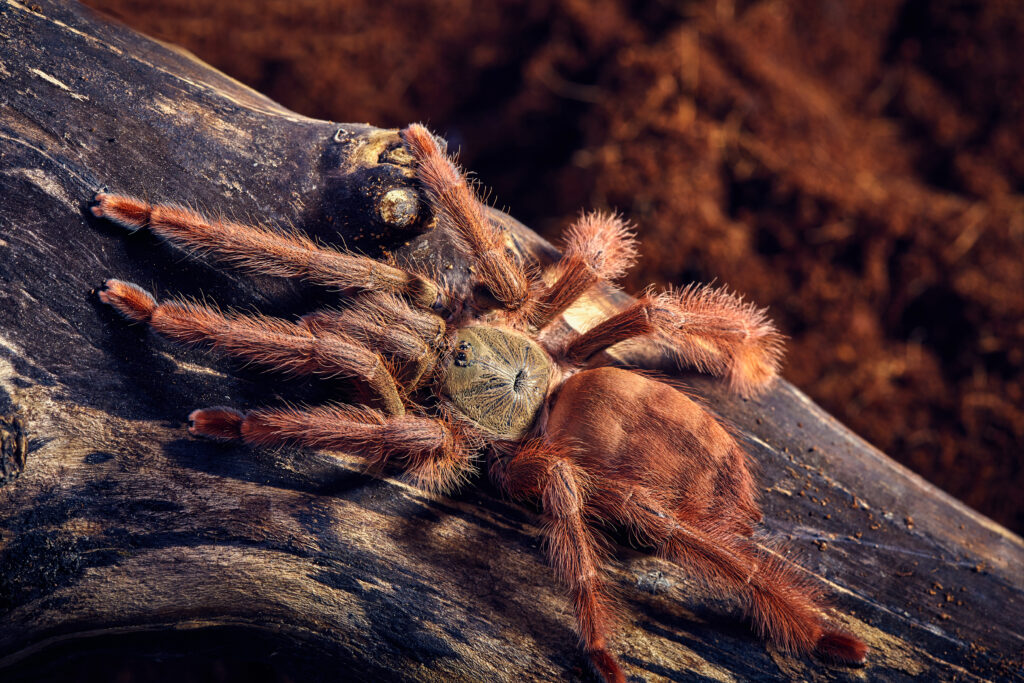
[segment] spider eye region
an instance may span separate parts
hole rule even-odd
[[[460,329],[457,334],[455,348],[442,383],[443,392],[467,418],[489,434],[502,439],[517,439],[523,437],[532,426],[545,400],[551,376],[551,364],[545,352],[531,339],[517,332],[500,328],[480,326]]]
[[[458,367],[468,367],[472,362],[471,357],[473,353],[472,343],[464,340],[459,342],[456,347],[456,350],[453,356],[454,360],[454,364]]]

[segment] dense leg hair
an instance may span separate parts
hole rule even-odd
[[[595,212],[582,216],[566,233],[562,258],[555,268],[555,278],[552,284],[543,291],[529,317],[530,324],[540,330],[562,313],[590,288],[602,280],[613,281],[622,276],[635,261],[637,250],[635,237],[619,217]]]
[[[209,219],[191,210],[171,206],[155,205],[127,196],[99,193],[95,198],[97,203],[92,209],[93,215],[110,219],[134,231],[144,227],[171,243],[191,251],[207,252],[227,262],[251,271],[280,277],[301,278],[316,284],[348,290],[382,291],[405,296],[424,309],[441,308],[447,303],[436,284],[422,277],[369,258],[320,246],[307,236],[297,232],[286,233],[227,221]]]
[[[745,302],[737,295],[707,286],[691,286],[681,290],[643,296],[628,308],[603,321],[587,332],[569,341],[563,352],[568,362],[583,365],[595,354],[619,342],[642,335],[657,334],[670,344],[680,362],[711,374],[728,378],[733,389],[745,396],[756,395],[768,387],[777,375],[782,353],[782,337],[767,318],[765,311]]]
[[[379,473],[386,464],[397,462],[415,484],[432,491],[449,491],[460,483],[469,470],[472,448],[457,428],[441,420],[410,415],[392,416],[364,407],[335,405],[298,409],[259,409],[245,413],[230,408],[218,407],[193,411],[189,417],[191,434],[223,440],[240,440],[252,446],[294,445],[319,449],[340,451],[365,457],[369,470]]]
[[[655,545],[660,555],[688,569],[713,588],[723,588],[739,597],[760,633],[786,651],[800,653],[813,651],[845,663],[863,663],[867,647],[853,636],[826,628],[820,615],[821,597],[817,587],[797,573],[777,555],[758,551],[753,543],[709,522],[702,524],[683,521],[646,491],[638,487],[632,487],[618,498],[610,513],[627,525],[641,538]]]
[[[434,366],[445,345],[446,325],[441,317],[429,312],[413,309],[400,298],[382,293],[367,293],[355,298],[348,307],[342,310],[321,311],[304,316],[301,324],[309,328],[314,334],[335,333],[355,340],[368,347],[377,349],[387,357],[397,360],[401,366],[400,378],[403,387],[411,391]]]
[[[130,320],[148,323],[155,331],[172,340],[187,344],[206,343],[226,354],[277,370],[299,374],[339,375],[359,380],[372,392],[371,398],[390,414],[399,415],[405,411],[394,379],[382,357],[354,340],[335,333],[318,334],[309,326],[261,316],[226,315],[214,309],[188,301],[174,301],[159,303],[147,292],[136,285],[112,279],[107,281],[99,296],[102,301],[112,306]]]
[[[583,646],[598,672],[608,683],[625,683],[625,678],[615,658],[607,649],[606,635],[610,628],[611,615],[600,572],[601,561],[596,538],[584,518],[587,495],[585,474],[568,458],[565,448],[540,441],[534,441],[526,445],[509,459],[501,460],[490,470],[495,482],[514,497],[539,496],[542,503],[543,532],[549,561],[559,579],[569,590]]]
[[[517,311],[530,302],[530,282],[524,269],[509,256],[504,234],[492,225],[484,214],[480,203],[461,170],[439,147],[433,135],[421,124],[412,124],[401,133],[416,162],[418,177],[444,230],[453,237],[462,251],[477,262],[481,284],[486,285],[494,299],[506,310]]]

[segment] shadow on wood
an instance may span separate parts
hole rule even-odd
[[[416,191],[395,131],[306,119],[279,106],[182,53],[99,19],[74,3],[0,1],[0,188],[0,278],[0,410],[22,409],[30,435],[25,472],[0,488],[0,667],[5,680],[59,678],[78,673],[104,680],[128,669],[181,680],[212,669],[251,679],[330,680],[338,678],[441,681],[590,679],[566,600],[543,563],[531,511],[499,500],[482,479],[452,498],[431,497],[396,480],[366,478],[351,461],[310,452],[259,452],[187,439],[183,418],[194,407],[223,404],[245,407],[285,400],[323,400],[335,388],[321,383],[279,380],[165,343],[100,307],[91,291],[112,275],[153,288],[291,316],[331,300],[328,294],[182,257],[146,234],[128,235],[86,213],[91,195],[101,187],[279,224],[290,224],[374,255],[386,249],[400,260],[429,259],[460,274],[467,266],[422,228],[425,218],[386,211],[388,191]],[[734,615],[676,568],[623,547],[608,570],[626,605],[614,646],[631,675],[647,680],[1005,679],[1020,675],[1024,546],[1019,538],[953,500],[868,446],[785,382],[759,401],[741,401],[707,378],[686,378],[731,423],[759,466],[768,530],[789,540],[802,565],[828,585],[843,623],[872,647],[866,669],[842,669],[779,654],[762,645]],[[567,315],[567,324],[581,325],[591,312],[622,306],[623,295],[607,291]],[[551,247],[506,216],[494,214],[514,229],[522,249],[551,259]],[[636,345],[623,360],[662,366],[656,349]]]

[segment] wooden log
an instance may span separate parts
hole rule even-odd
[[[297,225],[329,241],[451,267],[456,279],[466,266],[427,228],[421,205],[393,201],[392,191],[417,192],[395,131],[301,118],[183,53],[100,19],[76,3],[0,1],[0,413],[22,415],[29,437],[25,470],[0,486],[0,675],[5,680],[108,679],[127,671],[180,681],[216,670],[231,677],[448,681],[591,680],[566,599],[542,560],[532,510],[502,501],[482,477],[453,497],[433,497],[393,479],[362,476],[356,461],[318,452],[258,451],[191,440],[183,419],[193,407],[323,399],[334,387],[279,379],[173,346],[117,319],[91,293],[106,277],[121,277],[165,293],[197,295],[286,316],[330,301],[330,295],[184,258],[144,233],[130,235],[87,214],[88,201],[102,187],[281,225]],[[679,569],[624,546],[607,567],[624,603],[614,647],[634,680],[1000,680],[1020,678],[1024,542],[941,492],[863,442],[785,382],[759,401],[740,401],[710,379],[687,378],[711,407],[729,421],[759,467],[768,531],[790,539],[795,557],[834,594],[837,619],[872,647],[865,669],[844,669],[781,654],[759,643],[729,605],[712,599]],[[605,291],[567,314],[569,326],[622,305],[623,295]],[[551,247],[508,217],[494,214],[512,228],[522,250],[551,259]],[[663,367],[658,349],[637,345],[622,360]]]

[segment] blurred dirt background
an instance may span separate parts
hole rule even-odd
[[[717,280],[766,305],[791,340],[785,376],[856,431],[931,481],[1019,533],[1024,531],[1024,63],[1024,4],[1007,1],[921,0],[650,0],[476,1],[296,0],[268,2],[185,0],[86,0],[91,5],[148,34],[177,44],[298,112],[320,118],[395,127],[422,120],[463,149],[462,162],[494,190],[497,204],[553,240],[582,208],[616,208],[636,224],[644,245],[642,262],[627,279],[628,288]]]

